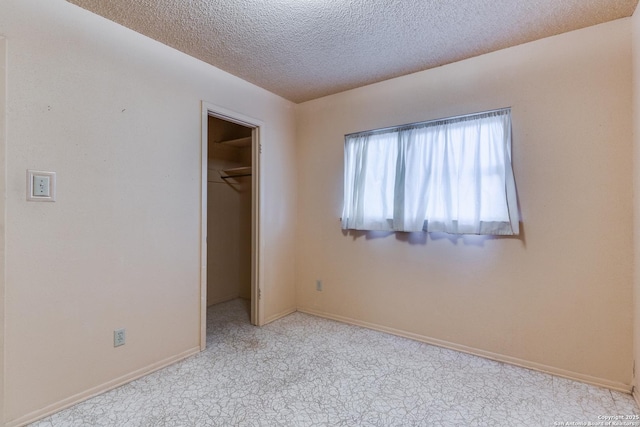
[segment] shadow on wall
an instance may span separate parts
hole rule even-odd
[[[346,237],[348,236],[356,240],[363,238],[367,240],[382,239],[393,235],[398,240],[413,245],[426,245],[429,240],[437,241],[445,239],[449,240],[452,244],[457,245],[461,243],[466,246],[470,246],[483,247],[486,241],[491,240],[501,240],[505,239],[514,240],[520,240],[523,247],[526,247],[526,235],[524,226],[521,221],[519,224],[519,235],[508,236],[498,235],[476,235],[464,234],[460,235],[436,232],[429,233],[425,232],[389,232],[385,231],[349,230],[342,230],[342,234]]]

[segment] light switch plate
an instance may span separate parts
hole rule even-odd
[[[27,201],[41,201],[54,202],[56,198],[56,173],[52,172],[31,170],[27,170]]]
[[[33,196],[42,197],[50,197],[50,177],[45,175],[34,175],[33,192]]]

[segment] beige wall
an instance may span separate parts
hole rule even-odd
[[[211,305],[239,297],[244,284],[241,280],[241,268],[251,270],[250,258],[241,264],[241,252],[239,235],[242,225],[250,228],[251,224],[250,220],[243,224],[241,214],[241,194],[223,183],[217,182],[208,182],[208,250],[207,254],[208,260],[207,267],[207,305]],[[250,292],[250,281],[248,284]]]
[[[634,216],[634,261],[633,322],[634,363],[639,367],[635,370],[634,383],[636,389],[640,383],[637,371],[640,366],[640,116],[640,12],[637,8],[631,20],[632,26],[632,48],[633,76],[632,80],[633,84],[633,111],[634,185],[634,204],[633,208]],[[640,397],[635,389],[634,393],[636,400],[640,403]]]
[[[251,299],[251,273],[252,249],[252,231],[251,227],[252,213],[252,188],[251,177],[239,178],[237,182],[247,181],[235,187],[241,187],[239,194],[239,204],[237,214],[239,214],[239,221],[238,233],[236,237],[239,243],[238,281],[239,283],[239,294],[240,298]],[[294,287],[291,287],[290,292],[294,292]],[[295,295],[286,296],[291,299]],[[296,305],[291,305],[292,310]]]
[[[298,105],[298,169],[297,298],[299,309],[379,328],[629,391],[632,373],[632,188],[630,19],[626,19],[546,39]],[[342,197],[344,135],[348,133],[508,106],[512,106],[514,167],[523,222],[521,238],[444,237],[419,234],[344,234],[340,228]],[[315,291],[315,279],[323,279],[324,291]]]
[[[5,0],[0,3],[0,34],[8,39],[6,254],[5,369],[5,420],[11,425],[26,421],[183,356],[199,349],[200,255],[200,157],[201,99],[263,121],[263,221],[265,317],[270,318],[295,308],[292,225],[295,218],[294,117],[292,104],[259,88],[61,0]],[[59,199],[54,203],[25,202],[25,171],[29,168],[57,171]],[[127,329],[127,345],[113,349],[112,331],[122,326]]]

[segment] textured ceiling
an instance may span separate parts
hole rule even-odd
[[[632,15],[639,0],[66,0],[177,49],[295,102],[299,102],[453,62],[522,43]]]

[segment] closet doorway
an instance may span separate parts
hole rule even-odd
[[[261,325],[261,309],[259,231],[259,205],[260,199],[259,164],[260,146],[259,139],[261,124],[257,121],[203,102],[202,159],[201,280],[201,350],[206,346],[206,311],[209,306],[236,298],[241,298],[249,301],[251,324]]]

